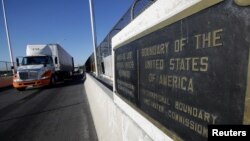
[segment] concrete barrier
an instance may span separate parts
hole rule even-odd
[[[138,127],[136,123],[129,118],[113,101],[112,92],[91,76],[87,74],[86,75],[86,80],[84,84],[84,86],[88,99],[90,106],[91,111],[94,122],[99,140],[102,141],[150,141],[152,140],[142,129]]]
[[[10,77],[0,77],[0,88],[11,86],[12,84],[13,79],[11,75]]]

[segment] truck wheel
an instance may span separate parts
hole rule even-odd
[[[23,87],[25,88],[15,88],[19,91],[23,91],[27,88]]]
[[[56,77],[54,76],[52,76],[50,80],[50,86],[52,86],[56,84]]]

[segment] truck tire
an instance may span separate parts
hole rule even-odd
[[[23,91],[27,88],[23,87],[25,88],[15,88],[19,91]]]
[[[56,77],[53,75],[50,80],[50,86],[54,86],[56,83]]]

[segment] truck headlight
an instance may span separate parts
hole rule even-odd
[[[20,80],[19,74],[17,73],[15,74],[14,74],[13,78],[13,82],[16,82]]]

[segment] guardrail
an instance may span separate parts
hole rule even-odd
[[[11,67],[11,62],[1,61],[0,62],[0,88],[4,87],[9,86],[12,84],[12,77],[13,75]]]

